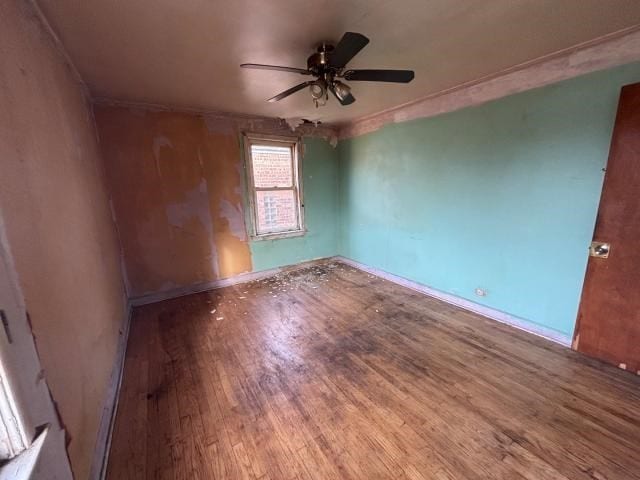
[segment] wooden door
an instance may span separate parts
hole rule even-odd
[[[594,241],[610,243],[608,258],[590,256],[579,311],[574,346],[576,350],[619,366],[635,373],[640,373],[640,83],[623,87],[621,93],[594,235]]]

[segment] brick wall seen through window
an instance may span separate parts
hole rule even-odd
[[[251,143],[249,151],[251,156],[251,168],[255,216],[255,232],[259,235],[297,231],[301,230],[300,219],[300,205],[297,172],[295,161],[295,143],[283,143],[282,146],[269,144],[261,144],[257,141]]]

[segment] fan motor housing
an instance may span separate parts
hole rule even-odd
[[[328,99],[328,92],[332,93],[340,102],[342,106],[351,105],[355,100],[349,86],[340,81],[341,78],[350,81],[364,81],[402,83],[408,83],[414,79],[414,72],[410,70],[368,69],[358,70],[345,70],[348,63],[369,43],[369,39],[360,33],[346,32],[336,46],[327,42],[323,42],[318,45],[315,53],[308,57],[306,69],[274,65],[247,63],[240,66],[244,68],[281,71],[305,75],[312,75],[315,79],[302,82],[269,99],[268,102],[276,102],[308,87],[316,107],[324,105]]]
[[[326,72],[332,69],[329,64],[329,60],[330,54],[334,49],[333,45],[327,44],[322,44],[317,48],[317,52],[313,54],[308,58],[307,63],[307,67],[314,75],[321,76]]]

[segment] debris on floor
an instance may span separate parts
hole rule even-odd
[[[328,287],[329,277],[337,273],[348,279],[359,272],[350,266],[337,262],[328,262],[295,269],[285,269],[269,277],[251,281],[233,288],[219,290],[215,293],[211,292],[206,302],[211,315],[218,321],[222,321],[225,317],[225,306],[235,309],[242,305],[241,301],[252,298],[258,293],[262,295],[267,294],[273,298],[275,302],[285,301],[298,290],[311,289],[316,290]],[[241,310],[243,315],[249,314]],[[382,311],[376,309],[376,314]],[[366,275],[370,278],[375,276]],[[216,317],[216,313],[221,316]]]

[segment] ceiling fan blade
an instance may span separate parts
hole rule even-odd
[[[342,68],[359,52],[369,43],[369,39],[365,36],[361,34],[352,32],[346,32],[333,51],[330,55],[329,61],[330,65],[336,68]]]
[[[250,63],[240,64],[240,67],[245,68],[253,69],[270,70],[283,71],[285,72],[296,73],[304,75],[312,75],[308,70],[291,67],[278,66],[272,65],[254,64]]]
[[[346,106],[351,104],[355,102],[355,98],[350,92],[344,99],[340,99],[336,93],[334,88],[333,87],[329,87],[329,88],[332,93],[341,104],[342,106]]]
[[[414,77],[414,72],[410,70],[383,70],[376,69],[372,70],[349,70],[343,73],[344,78],[349,81],[367,81],[382,82],[409,83]]]
[[[274,102],[279,101],[298,91],[303,89],[315,82],[311,81],[307,81],[297,85],[289,89],[284,91],[277,95],[269,99],[268,98],[268,102]]]

